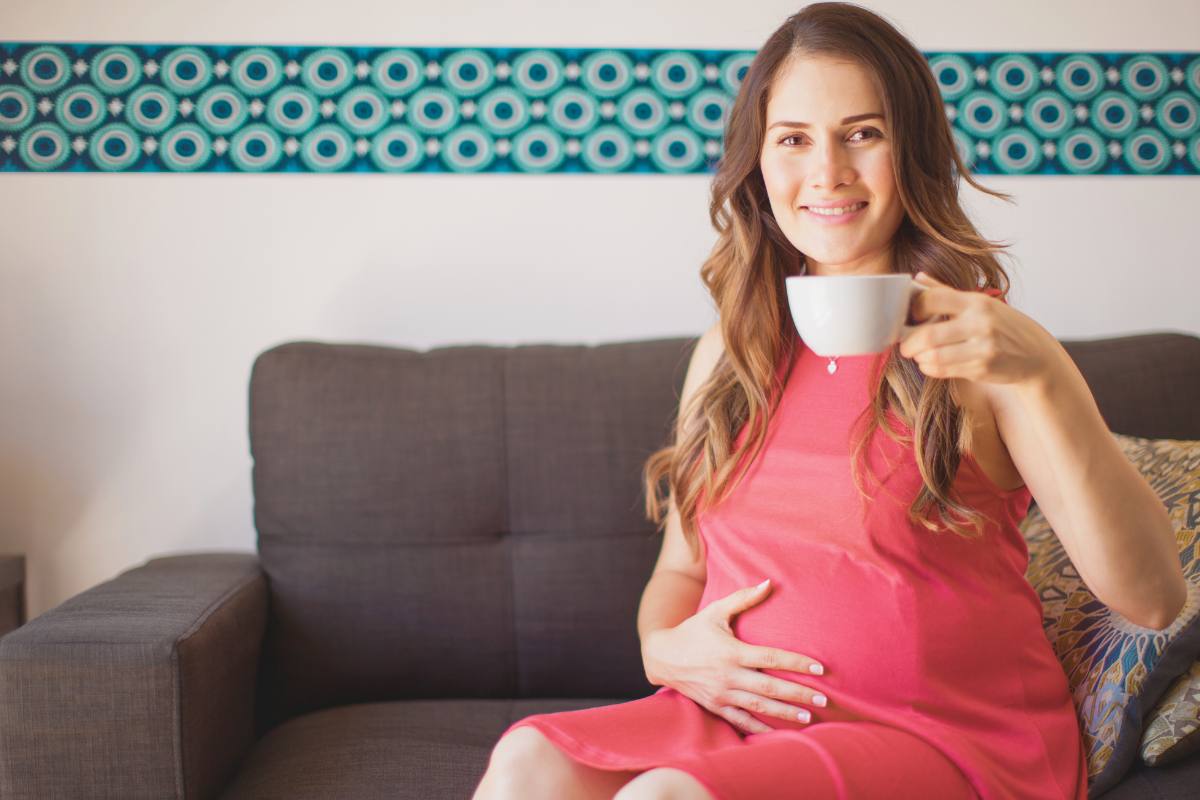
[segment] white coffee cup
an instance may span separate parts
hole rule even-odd
[[[787,276],[785,283],[790,311],[798,333],[805,346],[819,356],[830,357],[873,354],[884,351],[915,327],[905,324],[912,298],[926,287],[906,273],[882,275],[807,275]]]

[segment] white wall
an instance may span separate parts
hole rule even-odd
[[[253,358],[265,348],[290,339],[373,342],[422,349],[454,343],[584,343],[699,334],[715,317],[696,273],[714,238],[707,221],[708,176],[207,175],[0,174],[0,552],[26,553],[30,616],[153,555],[194,550],[254,550],[250,465],[247,436],[247,385]],[[543,1],[425,3],[376,0],[172,3],[155,0],[7,0],[0,5],[0,38],[17,41],[601,47],[756,48],[801,2],[619,1],[583,5]],[[1196,226],[1200,180],[1191,177],[983,177],[985,183],[1017,195],[1014,207],[966,189],[969,210],[987,237],[1014,242],[1014,304],[1061,338],[1086,338],[1154,330],[1198,332]],[[1076,0],[944,3],[927,0],[878,0],[867,5],[889,17],[923,50],[1200,50],[1200,5],[1193,0],[1147,0],[1136,5]]]

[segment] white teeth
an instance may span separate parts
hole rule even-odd
[[[825,216],[839,216],[843,214],[858,210],[867,204],[861,202],[854,205],[840,208],[816,208],[810,207],[806,209],[812,213]]]

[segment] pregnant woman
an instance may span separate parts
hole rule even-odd
[[[637,616],[647,679],[659,689],[647,698],[592,708],[527,716],[503,732],[474,798],[715,798],[719,800],[900,800],[1085,800],[1087,776],[1080,732],[1064,673],[1042,629],[1040,601],[1024,576],[1028,556],[1018,526],[1035,498],[1088,586],[1105,604],[1137,624],[1162,629],[1182,608],[1187,591],[1166,510],[1111,436],[1081,375],[1054,336],[1005,301],[1009,281],[995,254],[1003,247],[981,237],[958,203],[959,178],[992,195],[969,176],[956,150],[936,82],[920,52],[884,19],[856,5],[818,2],[789,18],[763,45],[745,74],[729,116],[710,208],[719,239],[701,274],[721,317],[693,350],[671,443],[646,463],[647,512],[666,532]],[[916,327],[884,353],[828,359],[805,349],[788,314],[784,279],[790,275],[873,275],[914,274],[928,286],[911,303]]]

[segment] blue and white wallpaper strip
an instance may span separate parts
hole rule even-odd
[[[754,51],[538,48],[290,46],[0,42],[0,171],[271,172],[489,172],[710,173],[721,155],[724,121]],[[939,83],[959,151],[973,173],[1200,175],[1200,53],[1053,53],[938,52],[925,54]]]

